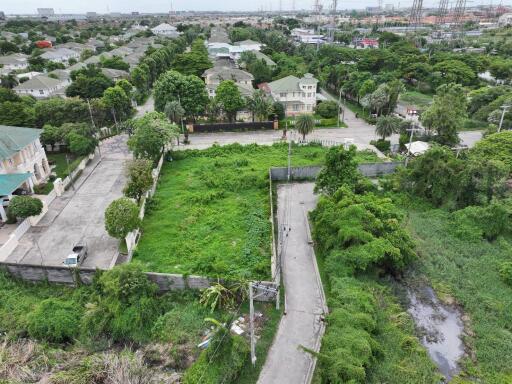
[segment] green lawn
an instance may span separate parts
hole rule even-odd
[[[270,146],[255,145],[243,146],[237,144],[224,147],[215,147],[202,151],[174,152],[175,161],[165,163],[157,190],[142,225],[143,235],[133,258],[144,263],[147,270],[170,273],[194,274],[228,278],[270,279],[270,254],[271,232],[269,218],[268,168],[275,166],[286,166],[288,148],[286,142]],[[293,146],[292,166],[322,164],[326,149],[317,145]],[[361,153],[359,161],[376,160],[376,155]]]
[[[429,279],[441,298],[449,296],[454,297],[469,318],[470,328],[466,330],[468,334],[464,340],[474,354],[474,360],[467,359],[465,366],[467,372],[488,384],[503,384],[512,382],[512,287],[506,285],[501,279],[498,271],[500,263],[512,260],[512,242],[508,239],[500,239],[492,243],[478,239],[472,240],[462,240],[454,234],[454,228],[448,212],[438,209],[408,207],[409,213],[408,225],[417,240],[417,248],[420,261],[418,267],[420,273],[424,273]]]
[[[410,90],[400,95],[400,102],[403,104],[413,105],[417,107],[423,108],[427,107],[432,103],[433,97],[429,95],[415,91]]]
[[[64,178],[69,175],[70,172],[77,168],[79,164],[84,157],[85,156],[76,156],[71,154],[67,154],[69,158],[69,169],[68,164],[66,160],[66,153],[48,153],[47,156],[49,162],[55,165],[53,169],[57,176],[57,177]]]

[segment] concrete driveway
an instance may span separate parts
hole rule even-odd
[[[324,330],[324,324],[321,318],[327,310],[322,286],[318,272],[313,246],[310,242],[310,234],[307,213],[316,207],[317,197],[313,193],[314,183],[278,184],[278,205],[279,253],[281,251],[283,280],[285,291],[285,308],[286,314],[282,318],[275,338],[259,377],[258,384],[292,383],[297,384],[309,383],[314,370],[314,361],[311,354],[304,351],[301,346],[318,351]]]
[[[140,105],[136,107],[136,113],[135,117],[138,118],[138,117],[142,117],[145,113],[154,111],[154,99],[152,95],[150,95],[144,104]]]
[[[266,145],[270,145],[281,140],[282,134],[282,130],[270,130],[266,131],[234,132],[202,133],[195,133],[189,134],[190,145],[181,145],[174,149],[206,149],[214,144],[225,145],[234,143],[247,144],[256,143]],[[332,141],[343,143],[345,139],[352,139],[359,150],[370,149],[370,141],[380,139],[375,133],[375,126],[368,124],[363,120],[355,117],[354,113],[347,109],[345,113],[345,122],[348,128],[319,128],[314,130],[311,134],[307,136],[307,140],[315,140]],[[461,143],[472,147],[482,136],[481,131],[466,131],[458,133],[461,139]],[[395,134],[390,139],[392,144],[398,144],[399,136]],[[298,140],[300,136],[293,131],[289,131],[294,140]]]
[[[23,236],[19,245],[8,258],[6,262],[11,262],[55,266],[61,266],[63,261],[70,252],[74,244],[85,240],[89,248],[89,255],[82,266],[103,269],[109,268],[117,256],[119,241],[110,237],[106,232],[104,224],[104,211],[111,201],[122,196],[122,190],[125,184],[124,166],[126,161],[132,157],[126,145],[127,136],[114,136],[101,143],[102,160],[97,156],[95,160],[88,165],[75,184],[75,189],[69,188],[62,196],[55,199],[50,206],[49,210],[37,225],[33,227]]]

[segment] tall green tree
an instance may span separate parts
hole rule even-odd
[[[172,139],[178,135],[179,130],[175,124],[171,124],[163,113],[157,112],[145,113],[143,117],[133,120],[134,132],[128,141],[128,146],[133,151],[135,158],[142,158],[151,160],[156,162],[163,152],[166,146],[171,143]]]
[[[345,186],[352,190],[359,177],[358,166],[356,159],[356,147],[352,145],[347,150],[343,146],[335,147],[331,147],[327,152],[324,166],[320,172],[316,180],[315,191],[329,195],[333,195],[340,187]]]
[[[145,159],[136,159],[127,164],[126,171],[128,180],[123,192],[125,196],[136,199],[137,203],[140,203],[142,197],[151,187],[153,183],[152,170],[152,161]]]
[[[221,82],[217,88],[215,97],[216,99],[222,107],[223,112],[225,113],[227,117],[230,122],[234,122],[238,111],[245,107],[245,101],[241,94],[239,89],[235,83],[231,80],[226,80]]]
[[[430,129],[434,130],[437,134],[436,138],[439,143],[444,145],[453,146],[459,142],[458,132],[461,128],[464,120],[467,116],[467,103],[464,91],[460,84],[450,84],[442,85],[437,89],[437,93],[434,97],[432,105],[421,115],[420,119],[423,125]]]
[[[204,82],[199,77],[192,75],[184,75],[176,71],[172,70],[162,75],[155,84],[154,89],[155,109],[163,113],[166,103],[174,101],[178,101],[185,111],[185,117],[193,122],[199,115],[204,114],[206,106],[208,103],[209,99]]]
[[[261,90],[256,90],[251,97],[247,99],[247,108],[251,111],[253,118],[259,121],[263,121],[267,120],[273,111],[273,104],[271,99]]]
[[[189,52],[183,53],[176,56],[172,66],[175,70],[185,75],[192,75],[201,76],[205,70],[212,67],[212,64],[208,57],[208,53],[203,39],[196,39],[192,44]]]

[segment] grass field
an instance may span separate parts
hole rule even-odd
[[[469,318],[470,329],[466,329],[467,335],[464,340],[474,358],[465,360],[465,370],[469,375],[480,378],[482,382],[489,384],[503,384],[512,382],[512,287],[506,285],[500,277],[498,269],[501,262],[512,261],[512,242],[508,239],[499,239],[492,243],[478,239],[472,240],[462,240],[454,234],[454,228],[448,212],[442,210],[409,208],[409,217],[408,226],[416,238],[419,260],[418,272],[426,275],[441,298],[452,297],[460,304],[463,311]]]
[[[402,104],[413,105],[422,108],[428,107],[432,103],[433,97],[430,95],[425,94],[415,91],[408,91],[400,95],[400,99],[399,99]]]
[[[164,165],[157,191],[142,225],[143,235],[133,258],[145,263],[147,270],[170,273],[196,274],[217,277],[244,279],[268,279],[270,272],[270,244],[271,234],[269,218],[268,169],[273,166],[287,166],[287,145],[259,146],[255,145],[243,146],[237,144],[224,147],[215,147],[202,151],[174,152],[175,161]],[[326,149],[317,145],[292,147],[292,166],[322,164]],[[375,154],[359,154],[360,161],[376,160]]]
[[[51,153],[46,155],[49,162],[54,164],[53,172],[56,172],[57,177],[64,178],[69,175],[70,172],[77,168],[79,164],[84,157],[80,156],[76,157],[77,156],[71,154],[67,154],[69,157],[69,168],[66,159],[66,153]]]

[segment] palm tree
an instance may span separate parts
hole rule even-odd
[[[170,101],[165,104],[164,111],[165,114],[171,122],[173,122],[177,124],[179,124],[185,113],[185,112],[179,101]]]
[[[390,136],[394,133],[398,132],[400,124],[400,119],[392,116],[382,116],[377,119],[375,132],[379,136],[384,140]]]
[[[267,120],[269,115],[273,112],[273,106],[272,102],[265,94],[262,90],[256,90],[251,97],[247,99],[247,108],[252,112],[253,120],[254,121],[256,116],[256,121],[263,121]]]
[[[16,77],[13,73],[9,73],[9,74],[1,76],[0,80],[0,84],[1,86],[6,88],[11,89],[18,85],[19,82],[18,81]]]
[[[305,136],[313,131],[315,124],[314,118],[310,115],[306,114],[302,114],[297,117],[296,121],[295,126],[298,132],[303,135],[303,140],[305,140]]]
[[[185,110],[181,105],[179,101],[174,100],[166,103],[164,108],[164,112],[170,121],[180,126],[180,131],[184,131],[185,139],[185,143],[189,142],[188,141],[188,130],[183,128],[183,118],[185,114]],[[178,137],[178,145],[179,143],[179,135]]]

